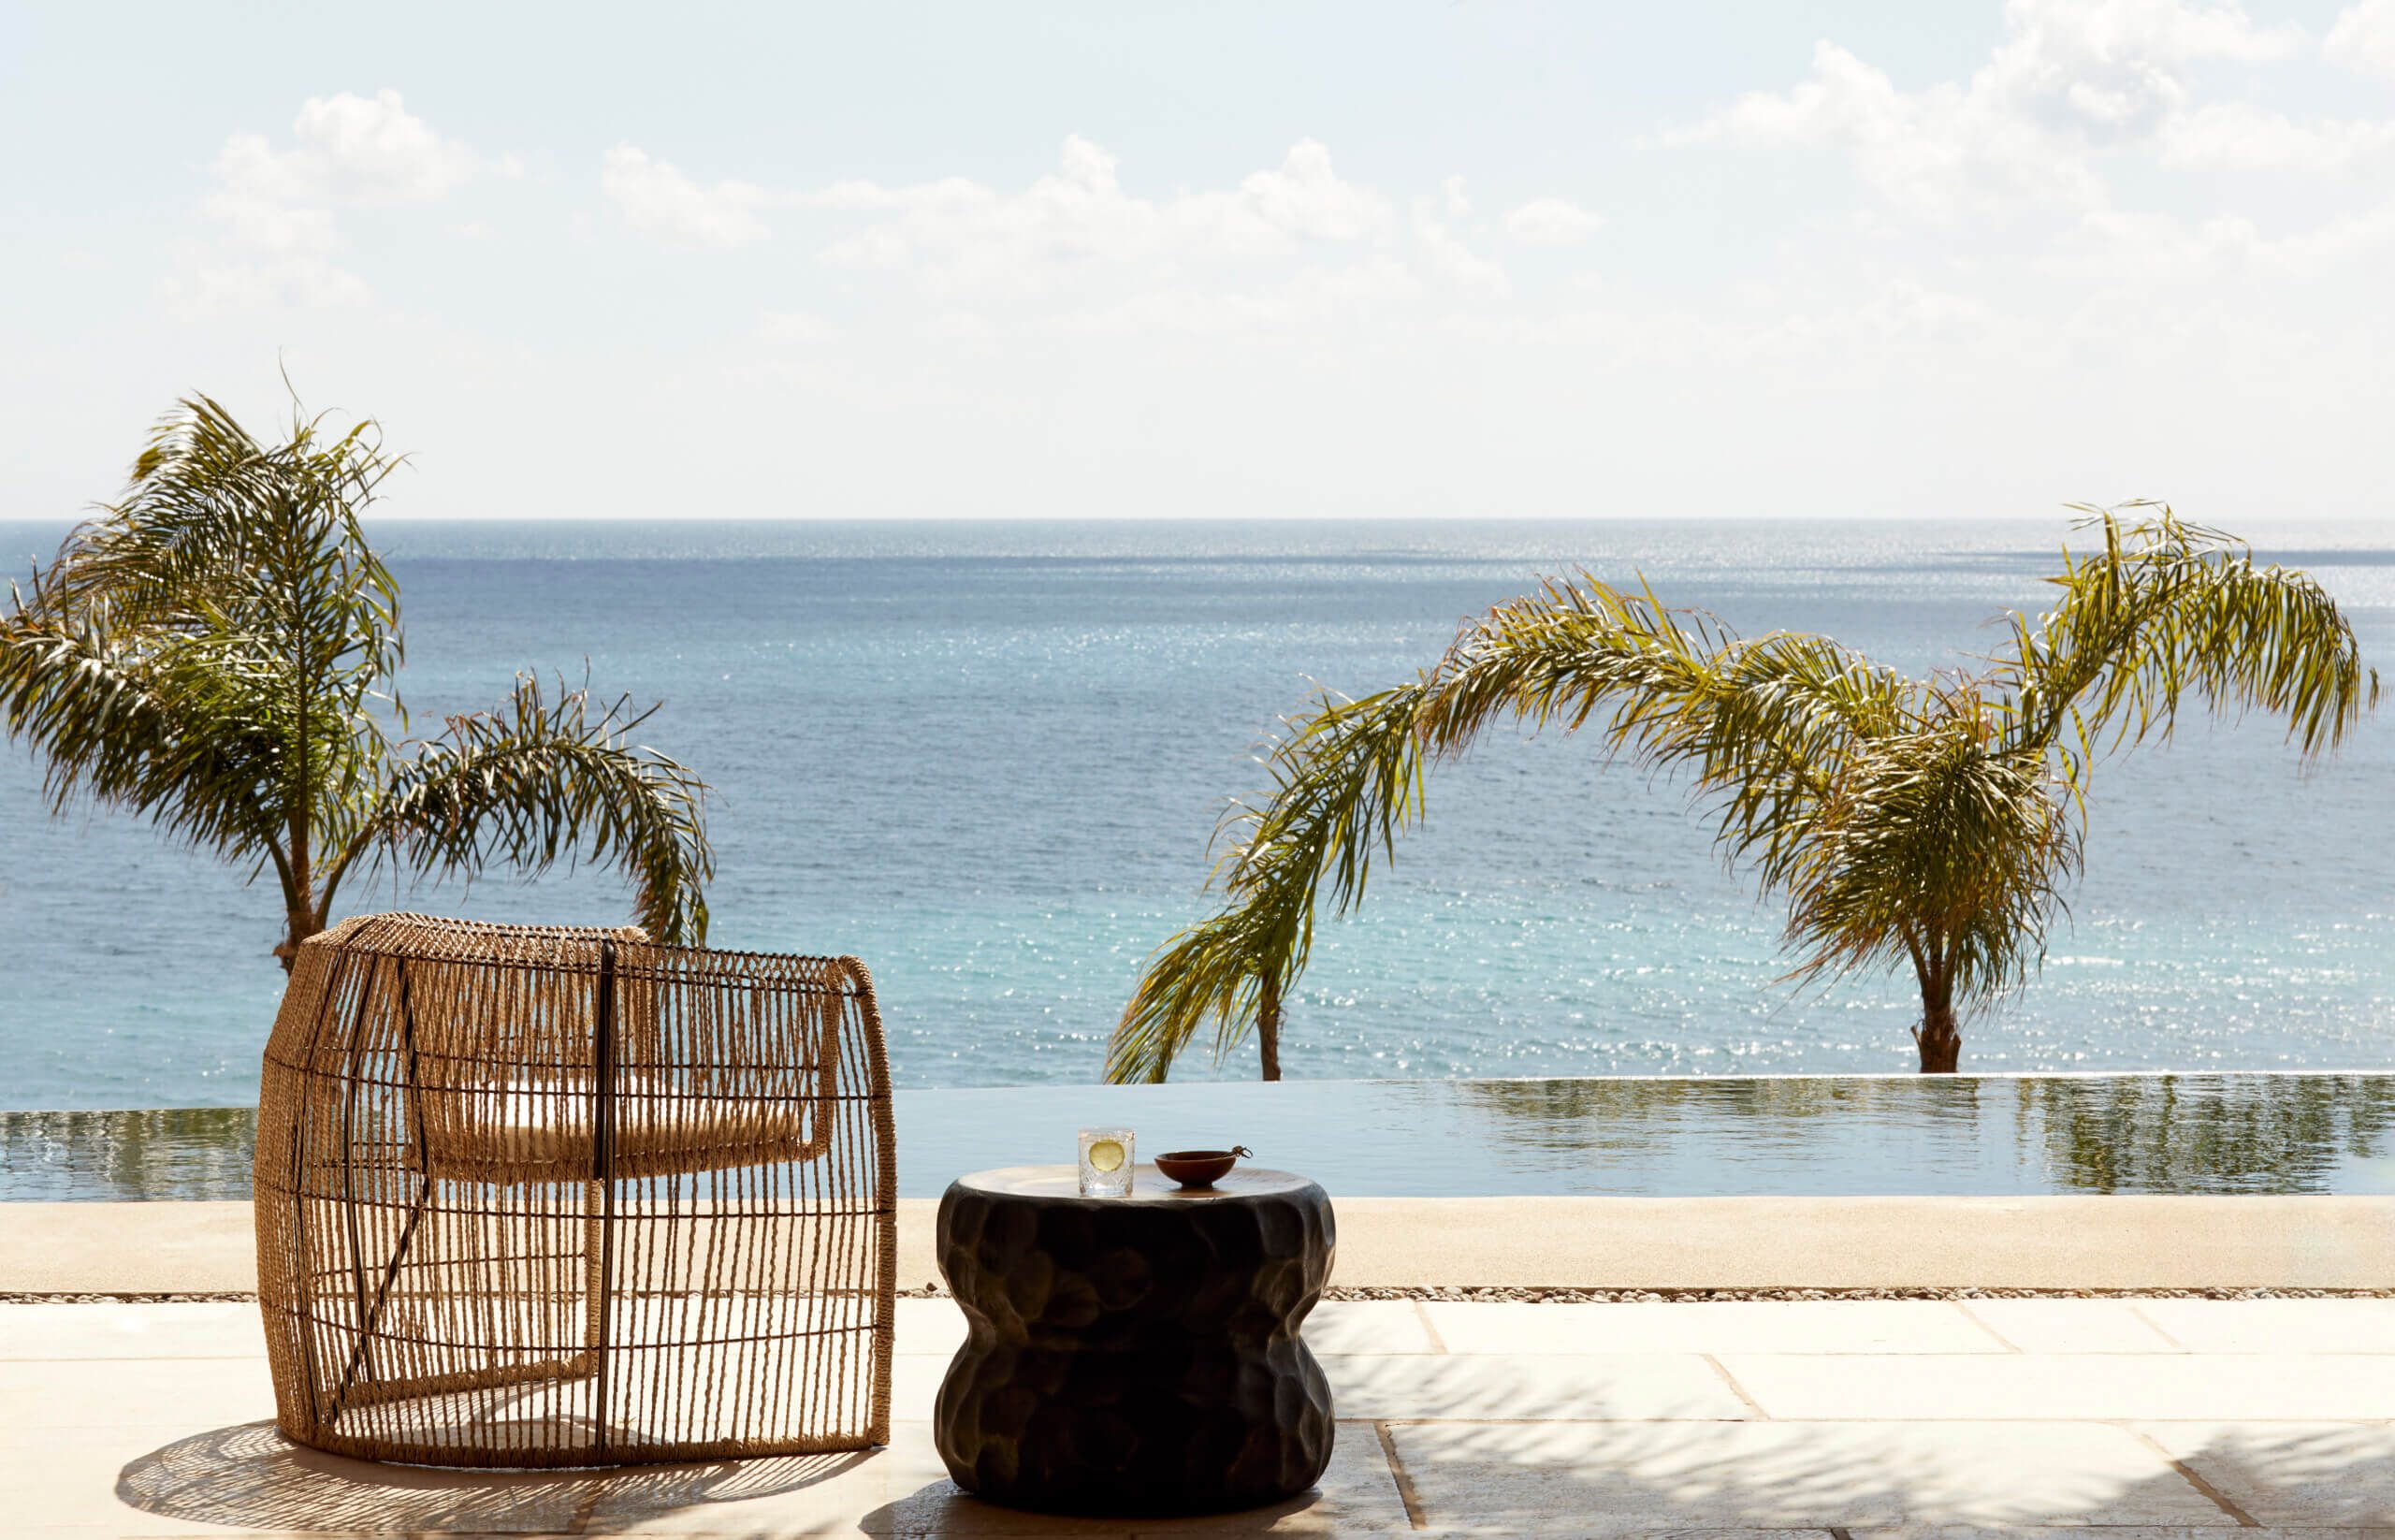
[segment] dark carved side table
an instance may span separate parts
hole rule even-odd
[[[970,1329],[936,1399],[935,1441],[954,1481],[984,1499],[1014,1506],[1060,1512],[1199,1513],[1270,1504],[1308,1489],[1327,1467],[1335,1435],[1328,1386],[1299,1330],[1328,1279],[1335,1238],[1331,1202],[1317,1184],[1284,1171],[1238,1170],[1209,1192],[1183,1193],[1148,1165],[1138,1166],[1131,1197],[1082,1199],[1072,1166],[1019,1167],[975,1173],[951,1184],[937,1212],[937,1260]]]

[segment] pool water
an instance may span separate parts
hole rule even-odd
[[[898,1091],[899,1196],[936,1197],[956,1173],[996,1165],[1073,1161],[1080,1126],[1130,1126],[1139,1153],[1245,1143],[1262,1164],[1305,1171],[1338,1196],[1696,1195],[2395,1194],[2395,1074],[2243,1073],[2079,1076],[1619,1078],[1459,1081],[1340,1081]],[[0,1199],[52,1201],[246,1199],[254,1116],[240,1108],[0,1112]]]

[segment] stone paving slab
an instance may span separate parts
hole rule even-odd
[[[1363,1353],[1391,1355],[1443,1353],[1451,1350],[1435,1333],[1424,1301],[1401,1300],[1332,1300],[1319,1305],[1307,1316],[1303,1329],[1305,1339],[1317,1354]]]
[[[145,1203],[0,1203],[0,1292],[242,1292],[255,1289],[256,1252],[252,1205],[245,1201]]]
[[[1531,1286],[1536,1287],[1839,1289],[1954,1287],[2106,1290],[2227,1287],[2376,1289],[2395,1277],[2395,1197],[2103,1197],[1339,1198],[1340,1243],[1334,1283],[1350,1287]],[[240,1292],[254,1289],[255,1247],[248,1202],[63,1203],[0,1203],[0,1292]],[[898,1283],[907,1288],[936,1284],[933,1199],[897,1200]]]
[[[1022,1513],[977,1502],[953,1488],[936,1456],[927,1424],[899,1423],[888,1448],[869,1454],[718,1462],[617,1473],[449,1473],[380,1465],[296,1449],[261,1423],[157,1441],[155,1430],[133,1430],[65,1471],[79,1481],[109,1460],[130,1461],[122,1482],[144,1507],[117,1521],[129,1533],[254,1533],[259,1526],[338,1532],[372,1521],[387,1533],[631,1535],[1118,1536],[1128,1534],[1362,1534],[1404,1532],[1410,1526],[1393,1477],[1369,1423],[1342,1423],[1331,1466],[1318,1490],[1272,1510],[1203,1519],[1081,1521]]]
[[[16,1430],[49,1436],[68,1428],[99,1428],[175,1420],[205,1425],[240,1423],[273,1416],[273,1396],[263,1360],[130,1359],[0,1362],[0,1435]]]
[[[23,1303],[0,1305],[0,1360],[98,1358],[262,1358],[266,1350],[259,1312],[253,1302]],[[1306,1322],[1306,1337],[1318,1352],[1431,1353],[1444,1351],[1415,1300],[1329,1301],[1316,1307]],[[967,1325],[955,1304],[948,1299],[902,1298],[895,1301],[896,1354],[950,1358],[964,1342]]]
[[[266,1347],[260,1314],[254,1303],[185,1303],[165,1304],[61,1303],[0,1305],[0,1359],[65,1359],[89,1358],[264,1358]]]
[[[1202,1520],[1067,1520],[981,1505],[949,1484],[922,1419],[964,1322],[946,1300],[901,1300],[893,1446],[874,1453],[608,1473],[442,1473],[341,1460],[286,1445],[276,1432],[252,1306],[188,1304],[0,1306],[0,1540],[215,1534],[560,1535],[1005,1537],[1172,1535],[1670,1535],[1686,1540],[2011,1540],[2046,1533],[2087,1540],[2395,1539],[2395,1358],[2365,1351],[2387,1314],[2373,1300],[2171,1301],[2150,1299],[1640,1305],[1333,1303],[1308,1323],[1343,1417],[1333,1468],[1320,1489],[1276,1509]]]
[[[1851,1540],[2389,1540],[2389,1531],[2379,1529],[2253,1527],[2229,1530],[2201,1526],[2128,1525],[2092,1528],[2081,1526],[1918,1526],[1894,1529],[1855,1528],[1840,1531]]]
[[[1992,1353],[2008,1351],[2007,1344],[1951,1302],[1933,1300],[1793,1300],[1589,1303],[1424,1302],[1422,1309],[1449,1352],[1513,1354],[1729,1353]]]
[[[1340,1253],[1334,1282],[1350,1286],[1524,1285],[1656,1288],[1836,1288],[1960,1287],[2119,1290],[2235,1286],[2375,1289],[2395,1279],[2395,1197],[1839,1197],[1339,1199]]]
[[[2334,1301],[2340,1308],[2330,1312],[2316,1308],[2325,1301],[2300,1299],[2215,1300],[2165,1298],[2139,1300],[2134,1308],[2176,1345],[2196,1353],[2282,1353],[2395,1354],[2395,1299],[2360,1299]]]
[[[685,1490],[611,1492],[591,1510],[588,1533],[676,1535],[736,1530],[773,1534],[960,1535],[1253,1533],[1346,1535],[1407,1530],[1409,1522],[1395,1481],[1369,1423],[1341,1423],[1331,1463],[1316,1493],[1260,1513],[1180,1520],[1094,1520],[1079,1526],[980,1503],[963,1495],[949,1479],[933,1448],[927,1425],[899,1426],[890,1449],[820,1478],[793,1484],[784,1473],[742,1469],[727,1489],[711,1489],[696,1503]],[[805,1462],[763,1461],[752,1465],[779,1466]]]
[[[1955,1309],[1984,1327],[2015,1351],[2036,1354],[2168,1353],[2181,1350],[2181,1345],[2158,1330],[2141,1310],[2149,1302],[2116,1300],[2023,1299],[1976,1299],[1956,1302]]]
[[[2177,1459],[2259,1523],[2284,1525],[2395,1526],[2395,1426],[2323,1422],[2283,1423],[2271,1425],[2174,1422],[2139,1425],[2138,1431]]]
[[[1768,1417],[1786,1419],[1866,1418],[1913,1420],[2176,1420],[2380,1419],[2395,1416],[2395,1365],[2373,1356],[2290,1355],[2022,1355],[1996,1356],[1723,1355],[1720,1364]]]
[[[1319,1304],[1305,1322],[1305,1338],[1317,1353],[1430,1354],[1444,1351],[1424,1315],[1422,1305],[1414,1300],[1333,1300]],[[951,1358],[965,1340],[967,1323],[953,1301],[944,1299],[899,1299],[896,1307],[896,1353]]]
[[[2101,1425],[1963,1423],[1930,1425],[1842,1422],[1707,1424],[1444,1423],[1394,1427],[1393,1437],[1429,1527],[1458,1533],[1604,1533],[1706,1526],[2161,1523],[2233,1527],[2237,1521],[2174,1470],[2168,1457],[2127,1430]]]
[[[1695,1354],[1539,1357],[1506,1355],[1408,1356],[1333,1355],[1321,1358],[1339,1416],[1370,1418],[1561,1418],[1592,1420],[1741,1419],[1755,1414],[1709,1360]]]

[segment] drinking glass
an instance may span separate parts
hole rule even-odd
[[[1129,1128],[1082,1128],[1079,1134],[1079,1191],[1085,1197],[1125,1197],[1131,1193],[1133,1179],[1134,1133]]]

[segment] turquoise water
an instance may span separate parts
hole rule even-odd
[[[936,1198],[958,1173],[997,1165],[1069,1162],[1080,1126],[1131,1126],[1139,1153],[1245,1143],[1263,1164],[1305,1170],[1336,1196],[1730,1195],[2395,1194],[2395,1075],[2238,1074],[2196,1076],[2048,1077],[1749,1077],[1174,1084],[1157,1087],[1050,1086],[899,1091],[895,1099],[900,1197]],[[255,1117],[247,1108],[0,1113],[0,1202],[248,1198]]]
[[[2067,524],[2062,516],[2003,527],[1878,524],[388,524],[380,530],[408,603],[407,700],[420,720],[499,701],[515,668],[534,663],[666,704],[651,735],[717,783],[717,939],[726,945],[862,954],[879,981],[898,1082],[910,1088],[1088,1081],[1145,952],[1204,908],[1205,843],[1223,795],[1258,783],[1251,748],[1315,682],[1361,692],[1432,661],[1460,617],[1575,563],[1618,579],[1643,569],[1667,601],[1708,607],[1742,629],[1817,629],[1909,667],[1961,664],[2008,605],[2033,604]],[[1910,1065],[1904,985],[1876,979],[1798,998],[1782,984],[1776,914],[1720,866],[1675,791],[1599,764],[1591,744],[1500,734],[1433,782],[1430,819],[1358,920],[1327,928],[1290,1018],[1287,1072],[1310,1079],[1880,1071]],[[2378,1068],[2395,1060],[2395,870],[2385,850],[2395,794],[2395,734],[2382,716],[2335,763],[2301,773],[2268,723],[2199,728],[2099,777],[2086,880],[2042,977],[2023,998],[1968,1030],[1966,1063],[1979,1069]],[[21,749],[0,755],[0,1107],[244,1104],[280,986],[271,892],[103,812],[50,820]],[[2395,532],[2319,523],[2248,530],[2271,554],[2310,567],[2352,609],[2378,662],[2395,663]],[[613,880],[582,873],[539,883],[351,893],[351,902],[572,922],[620,915]],[[19,563],[52,549],[62,526],[0,526],[0,553]]]

